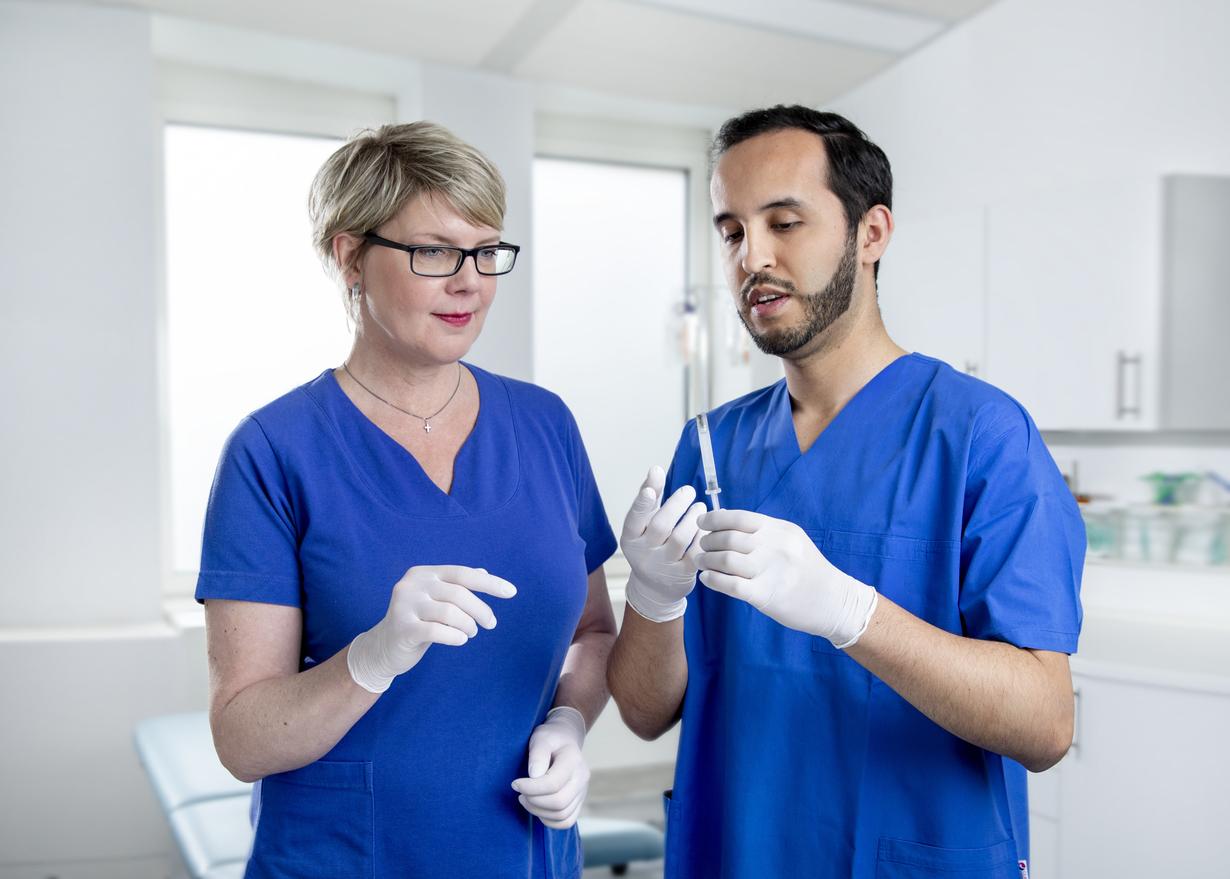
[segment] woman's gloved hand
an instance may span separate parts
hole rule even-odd
[[[558,829],[568,828],[576,822],[587,791],[590,772],[582,756],[582,751],[586,730],[584,718],[576,708],[562,706],[551,709],[543,723],[535,728],[529,739],[527,777],[515,780],[511,785],[519,795],[518,800],[527,811],[539,817],[546,826]]]
[[[496,618],[490,607],[473,593],[479,592],[500,598],[512,598],[517,592],[512,584],[479,568],[460,566],[417,566],[409,569],[394,587],[385,617],[373,627],[355,637],[348,648],[347,663],[351,676],[357,684],[370,692],[381,693],[388,689],[393,679],[416,665],[432,643],[460,647],[477,634],[479,626],[488,630],[496,627]]]
[[[707,508],[703,503],[693,503],[697,494],[691,485],[682,486],[664,503],[659,506],[665,483],[665,472],[655,465],[650,471],[625,518],[620,539],[620,546],[631,568],[626,594],[627,601],[639,615],[653,622],[666,622],[682,616],[686,608],[686,597],[694,588],[697,569],[694,558],[698,551],[695,540],[699,531],[697,521]]]
[[[703,515],[702,524],[710,532],[701,537],[698,561],[703,585],[748,603],[785,626],[829,639],[840,650],[854,645],[866,630],[877,603],[877,591],[840,570],[827,560],[805,531],[793,522],[743,510],[720,510]]]

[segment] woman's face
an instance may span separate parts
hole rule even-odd
[[[454,362],[464,357],[478,336],[495,293],[497,277],[478,274],[473,257],[467,256],[456,274],[445,277],[424,277],[411,272],[409,252],[372,244],[361,258],[360,340],[382,347],[398,358],[420,365],[439,365]],[[469,249],[500,242],[500,229],[474,225],[462,217],[445,198],[429,194],[412,199],[396,216],[374,231],[385,239],[408,245],[443,245]]]

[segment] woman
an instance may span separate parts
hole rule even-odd
[[[211,723],[220,760],[239,778],[258,781],[253,813],[257,828],[246,877],[576,877],[581,869],[575,822],[590,777],[580,753],[584,735],[606,702],[604,671],[615,628],[601,565],[616,548],[575,423],[560,399],[543,390],[462,364],[494,299],[497,276],[512,269],[518,249],[500,241],[506,194],[498,171],[476,150],[437,125],[421,122],[366,132],[339,149],[317,173],[310,201],[316,247],[345,284],[356,335],[347,361],[245,418],[227,443],[210,497],[197,598],[205,602],[211,677]]]

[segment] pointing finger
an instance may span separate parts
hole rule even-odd
[[[499,598],[510,598],[516,595],[516,587],[511,583],[482,569],[463,566],[440,566],[436,574],[440,580],[461,586],[472,591],[481,592]]]

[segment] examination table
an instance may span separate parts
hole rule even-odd
[[[206,711],[149,718],[138,724],[135,733],[136,749],[164,811],[191,879],[241,879],[254,834],[249,819],[251,785],[235,779],[219,762],[213,747]],[[662,858],[664,849],[662,834],[652,826],[636,821],[582,816],[579,825],[585,867],[610,866],[616,875],[624,874],[629,862]]]

